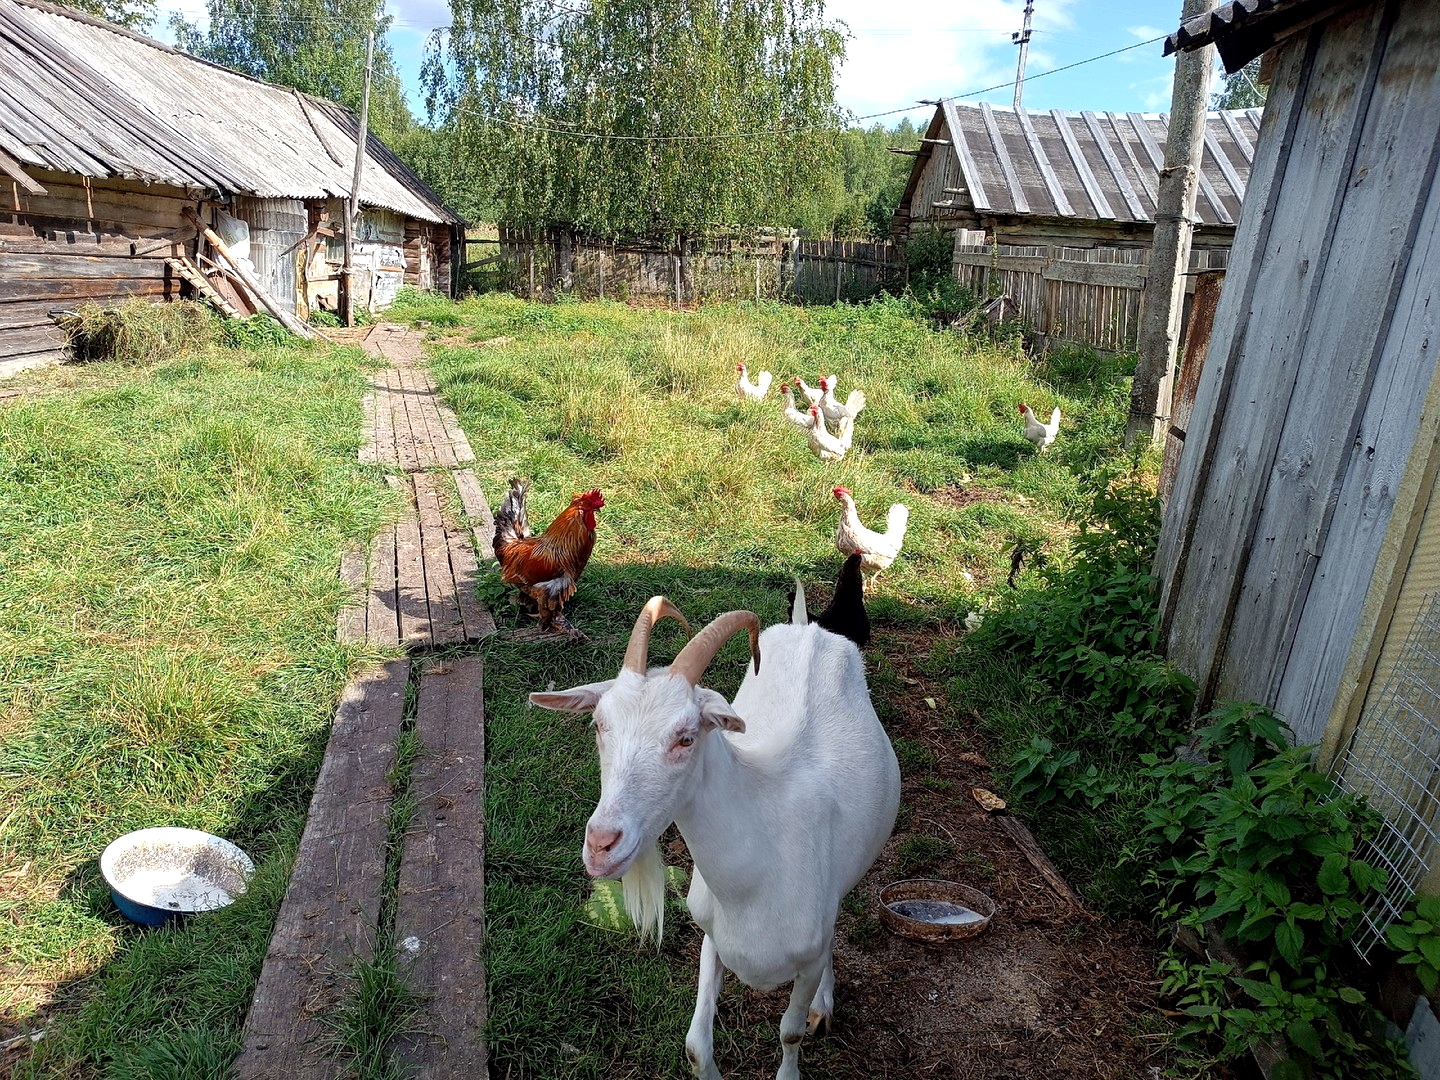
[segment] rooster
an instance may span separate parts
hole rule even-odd
[[[1025,419],[1024,436],[1037,447],[1037,451],[1043,452],[1056,438],[1062,410],[1057,406],[1053,409],[1049,424],[1041,423],[1027,404],[1021,403],[1017,409]]]
[[[853,420],[866,405],[866,396],[862,390],[853,389],[843,404],[834,397],[835,378],[828,376],[821,379],[822,396],[817,403],[826,419],[832,422],[837,422],[847,415]]]
[[[782,383],[781,395],[784,403],[783,414],[789,422],[799,427],[807,429],[812,426],[812,418],[808,412],[799,410],[795,407],[795,402],[790,382]]]
[[[517,586],[522,596],[537,604],[541,630],[562,630],[571,641],[585,640],[584,635],[563,616],[563,605],[574,593],[594,546],[596,531],[596,512],[606,504],[598,489],[574,496],[569,504],[539,537],[530,535],[525,503],[529,482],[511,478],[508,493],[495,514],[495,533],[493,545],[503,581]]]
[[[736,390],[740,397],[745,400],[758,401],[764,398],[767,393],[773,377],[769,371],[763,371],[758,374],[756,381],[752,383],[749,378],[747,366],[740,362],[736,367],[738,374],[736,382]]]
[[[842,459],[850,447],[853,430],[853,422],[848,416],[841,419],[838,429],[838,434],[831,434],[824,421],[818,405],[814,405],[808,410],[811,420],[807,442],[813,454],[822,461],[837,461]]]
[[[861,572],[867,576],[867,584],[877,574],[891,565],[902,549],[909,516],[908,506],[899,503],[893,504],[888,511],[886,532],[880,533],[863,526],[858,516],[852,494],[848,488],[836,486],[831,494],[843,505],[835,540],[837,550],[843,555],[859,555],[861,559]]]

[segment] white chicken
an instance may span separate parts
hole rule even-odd
[[[809,408],[809,414],[812,420],[808,436],[808,444],[812,452],[822,461],[837,461],[842,459],[847,451],[850,443],[849,432],[843,429],[849,423],[848,418],[842,422],[842,430],[839,435],[831,434],[824,421],[818,405]]]
[[[908,523],[909,511],[905,504],[895,503],[888,510],[886,532],[879,533],[861,524],[850,489],[838,485],[831,493],[843,505],[835,539],[837,549],[843,555],[857,554],[861,556],[861,569],[868,585],[875,575],[890,566],[901,551]]]
[[[835,380],[829,376],[821,379],[822,396],[817,403],[826,419],[832,422],[837,422],[843,417],[848,416],[853,420],[866,405],[866,396],[862,390],[856,389],[852,390],[843,404],[834,397]]]
[[[1057,406],[1053,409],[1049,424],[1042,423],[1035,415],[1028,405],[1021,403],[1017,408],[1025,420],[1024,435],[1041,453],[1056,440],[1062,410]]]
[[[817,387],[813,388],[808,385],[802,377],[797,376],[794,381],[796,386],[805,397],[810,405],[818,405],[824,390]]]
[[[756,401],[763,399],[767,393],[773,377],[769,371],[760,371],[754,384],[749,379],[747,366],[743,363],[739,363],[736,367],[738,374],[736,385],[737,392],[742,399]]]
[[[781,395],[784,402],[783,414],[788,421],[799,427],[809,429],[813,421],[808,411],[803,411],[796,408],[791,384],[787,382],[782,384]]]

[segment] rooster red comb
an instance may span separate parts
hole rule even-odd
[[[605,507],[605,501],[599,489],[592,489],[590,492],[578,494],[573,498],[591,509],[599,509]]]
[[[1017,407],[1018,411],[1022,412],[1022,413],[1026,411],[1028,407],[1025,403],[1021,402]]]
[[[837,486],[832,490],[832,495],[837,498],[848,495],[852,495],[852,492],[846,486]]]

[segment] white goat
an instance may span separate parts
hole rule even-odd
[[[561,691],[530,694],[531,703],[565,712],[593,712],[601,769],[601,798],[586,827],[583,861],[592,877],[622,877],[627,908],[642,933],[662,931],[664,876],[656,841],[672,821],[677,824],[695,862],[687,906],[703,931],[696,1008],[684,1045],[692,1070],[702,1080],[720,1080],[713,1058],[713,1020],[724,970],[766,991],[793,980],[792,994],[780,1025],[783,1058],[776,1080],[799,1080],[799,1045],[805,1033],[829,1023],[833,1008],[832,948],[839,903],[870,867],[892,831],[901,785],[896,757],[871,703],[861,655],[852,641],[805,621],[803,589],[794,607],[796,623],[773,626],[760,633],[757,615],[740,610],[722,614],[690,640],[668,668],[646,669],[651,627],[665,615],[689,624],[666,598],[654,597],[639,614],[618,678]],[[749,630],[753,662],[732,704],[698,682],[721,645],[740,629]]]

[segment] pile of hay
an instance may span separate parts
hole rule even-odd
[[[55,316],[57,323],[66,331],[75,359],[82,361],[118,361],[128,363],[142,363],[170,358],[182,353],[205,348],[214,341],[216,319],[207,306],[191,301],[155,302],[134,297],[113,308],[90,303]]]

